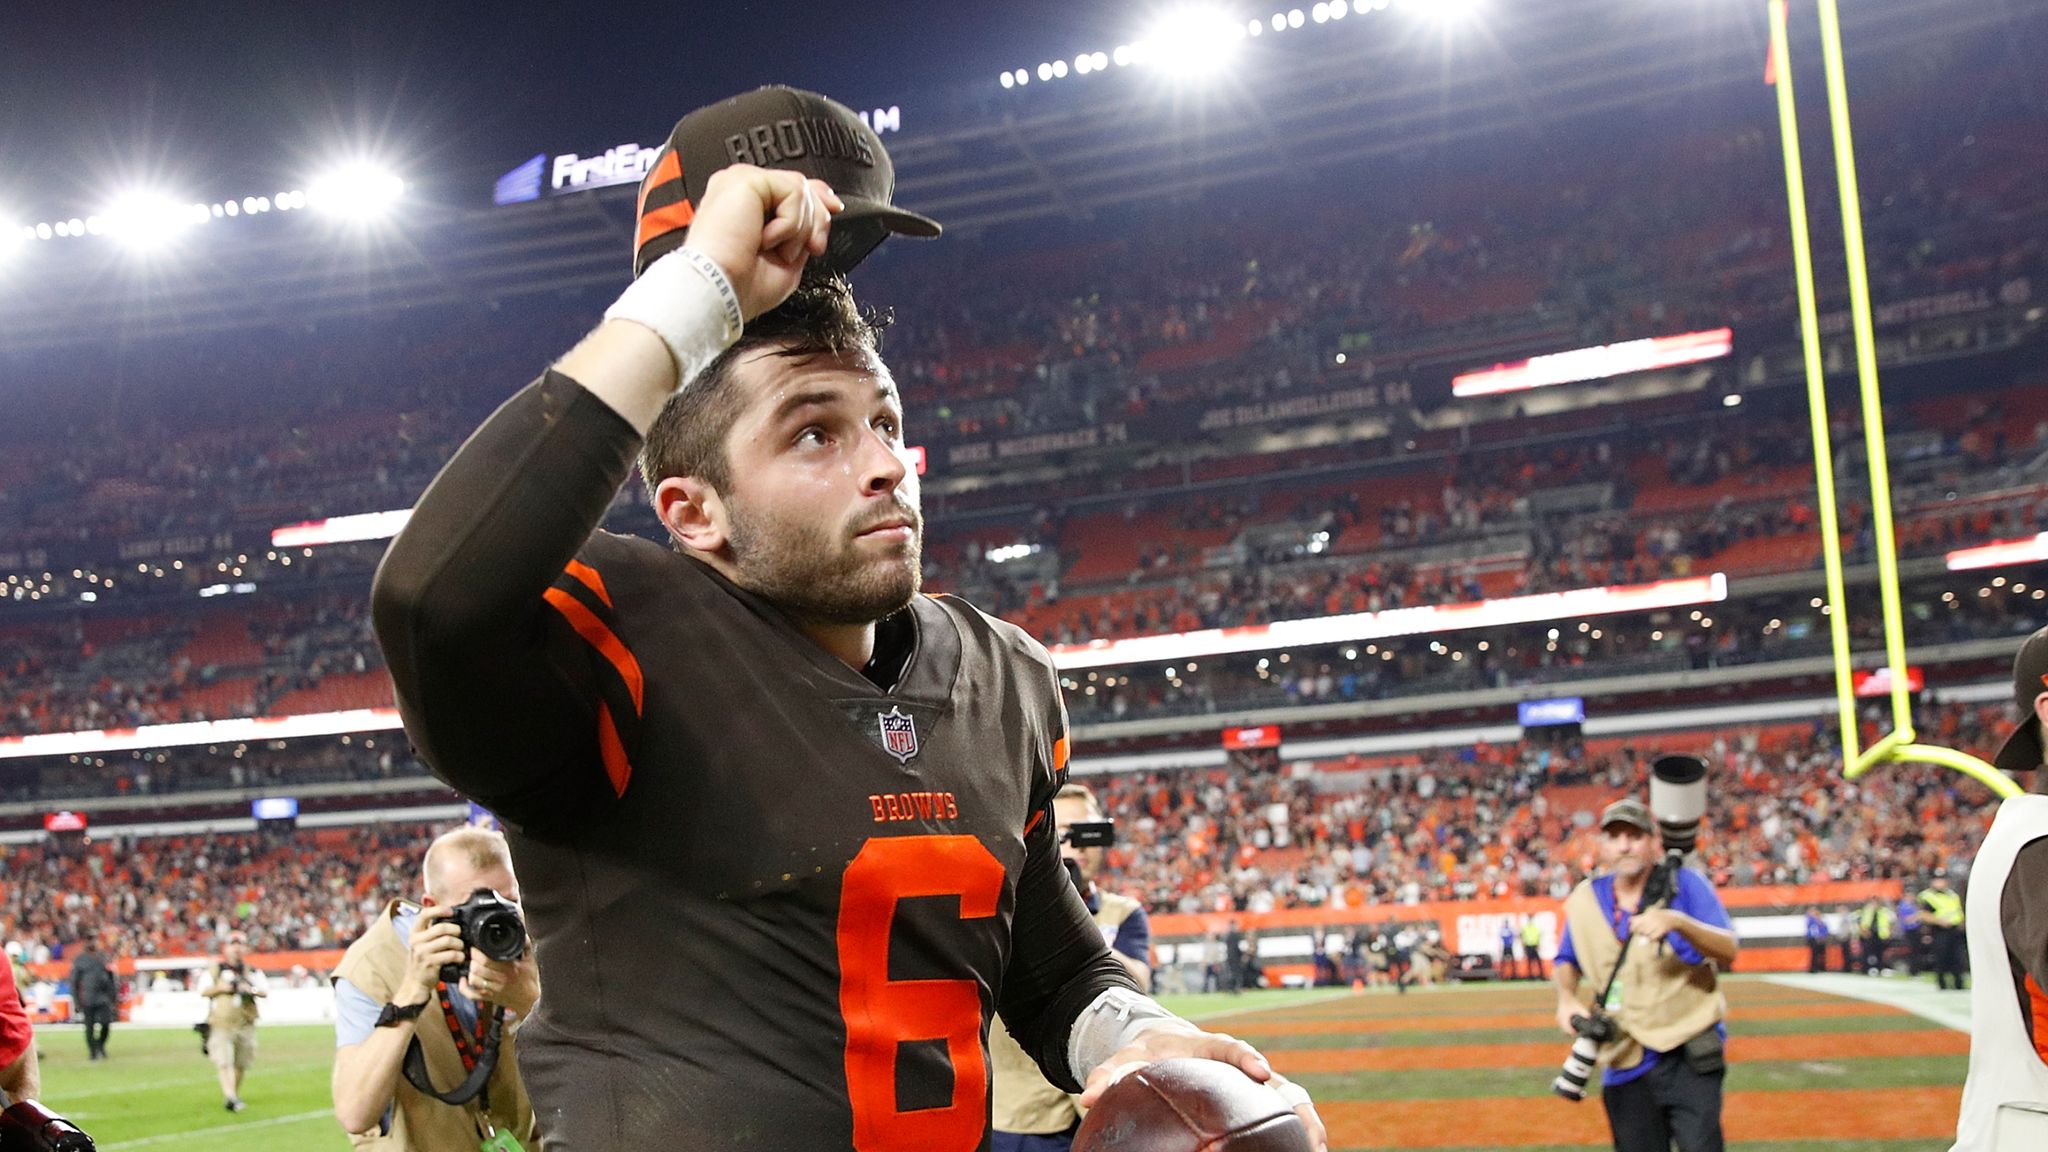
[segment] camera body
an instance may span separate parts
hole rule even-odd
[[[1112,820],[1074,822],[1067,825],[1061,834],[1061,840],[1076,848],[1109,847],[1115,844],[1115,826]]]
[[[508,962],[517,961],[526,951],[527,934],[519,908],[491,889],[478,888],[464,901],[450,910],[448,920],[457,926],[466,955],[461,965],[445,965],[441,972],[442,981],[452,984],[462,979],[468,963],[468,951],[474,950],[493,960]]]

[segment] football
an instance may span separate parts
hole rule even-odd
[[[1304,1123],[1275,1091],[1255,1081],[1233,1066],[1216,1060],[1183,1058],[1157,1062],[1128,1074],[1111,1086],[1082,1122],[1073,1142],[1073,1152],[1312,1152]]]

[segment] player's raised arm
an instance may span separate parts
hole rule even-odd
[[[745,321],[778,304],[793,290],[809,257],[825,252],[831,216],[841,203],[826,185],[793,172],[736,165],[711,176],[684,246],[652,262],[607,312],[605,321],[552,369],[507,402],[472,435],[428,488],[379,568],[372,591],[374,620],[411,738],[437,776],[509,818],[566,817],[599,795],[603,774],[591,719],[598,708],[587,679],[548,650],[546,593],[598,525],[631,468],[642,437],[668,398],[737,338]]]

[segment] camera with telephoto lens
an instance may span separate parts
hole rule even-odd
[[[1552,1091],[1558,1096],[1575,1102],[1584,1100],[1589,1080],[1596,1067],[1600,1046],[1619,1037],[1620,1029],[1612,1017],[1596,1012],[1590,1015],[1575,1015],[1570,1019],[1577,1036],[1559,1075],[1553,1080]]]
[[[1700,823],[1706,811],[1707,791],[1706,783],[1707,763],[1698,757],[1686,755],[1665,755],[1653,762],[1649,793],[1650,809],[1658,825],[1662,846],[1667,853],[1688,854],[1695,848]]]
[[[52,1112],[39,1102],[25,1099],[14,1103],[0,1112],[0,1152],[94,1152],[96,1145],[90,1136],[74,1124]]]
[[[519,908],[490,889],[478,888],[462,903],[451,908],[448,920],[457,925],[466,954],[461,964],[443,966],[440,979],[452,985],[463,978],[468,962],[468,950],[473,949],[494,960],[508,962],[517,961],[525,952],[527,935]]]

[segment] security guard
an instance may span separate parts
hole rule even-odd
[[[1917,899],[1925,926],[1931,937],[1931,963],[1940,990],[1964,990],[1965,939],[1963,927],[1965,914],[1962,896],[1951,889],[1945,868],[1934,872],[1929,886],[1918,894]]]
[[[1532,917],[1524,922],[1520,931],[1520,939],[1522,963],[1522,974],[1525,978],[1537,980],[1548,979],[1541,954],[1542,926]]]
[[[1857,921],[1862,941],[1862,961],[1866,975],[1875,976],[1888,971],[1887,952],[1896,933],[1896,915],[1888,901],[1878,897],[1872,897],[1859,912]]]

